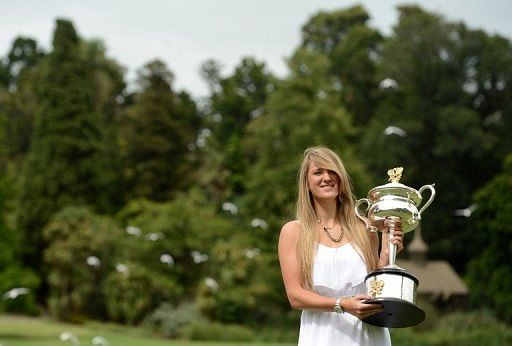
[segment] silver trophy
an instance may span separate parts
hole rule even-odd
[[[402,166],[388,170],[389,179],[390,183],[376,187],[370,190],[367,197],[356,201],[355,210],[357,217],[363,221],[369,231],[376,232],[378,223],[386,225],[389,233],[389,264],[383,268],[378,269],[367,274],[365,281],[368,293],[372,298],[365,301],[367,303],[381,304],[385,310],[362,320],[373,325],[385,327],[409,327],[421,323],[425,317],[425,313],[416,303],[416,292],[419,282],[415,276],[396,265],[395,261],[397,248],[391,242],[396,222],[400,219],[402,232],[406,233],[415,229],[420,222],[422,213],[432,202],[435,196],[434,184],[422,186],[419,191],[398,182],[401,177],[403,170]],[[418,209],[422,202],[422,193],[426,190],[430,190],[430,197],[418,212]],[[361,208],[363,204],[367,205],[365,215],[361,215]]]

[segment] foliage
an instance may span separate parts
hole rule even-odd
[[[120,229],[112,220],[107,217],[96,215],[84,207],[67,207],[54,215],[45,228],[43,232],[46,242],[50,244],[44,253],[45,270],[48,279],[49,289],[48,305],[52,314],[62,320],[78,320],[86,317],[105,318],[105,298],[102,288],[109,273],[115,270],[115,260],[119,253],[118,242],[122,233]]]
[[[190,169],[187,163],[188,144],[194,141],[196,132],[195,122],[192,118],[196,117],[194,104],[188,99],[186,94],[176,94],[172,89],[173,74],[169,71],[162,61],[156,60],[147,64],[138,71],[138,92],[132,96],[133,104],[129,106],[121,121],[121,143],[125,164],[128,198],[146,198],[152,200],[162,201],[169,200],[177,190],[188,182],[188,173]]]
[[[5,63],[9,76],[8,81],[3,85],[10,87],[15,87],[20,77],[28,70],[32,67],[37,65],[41,59],[45,54],[34,39],[27,37],[21,36],[16,38],[13,42]]]
[[[40,257],[47,245],[41,235],[43,227],[54,213],[67,205],[78,204],[89,205],[100,211],[111,211],[116,207],[114,202],[119,194],[115,189],[116,172],[112,171],[104,140],[105,130],[103,120],[96,111],[94,103],[94,94],[95,86],[90,67],[79,54],[80,40],[70,21],[58,20],[53,40],[53,51],[49,54],[42,67],[38,91],[38,113],[31,148],[24,168],[19,196],[18,219],[17,227],[23,232],[26,243],[24,257],[29,266],[40,272]]]
[[[504,65],[500,72],[488,70],[486,62],[488,52],[475,47],[485,47],[493,38],[478,31],[470,30],[460,23],[449,22],[439,15],[426,12],[418,6],[399,6],[399,19],[391,36],[384,41],[377,71],[379,79],[397,82],[395,86],[381,88],[375,114],[362,134],[360,141],[362,157],[373,157],[367,161],[369,170],[378,178],[379,185],[384,182],[385,173],[391,166],[405,166],[403,183],[418,188],[425,184],[435,183],[438,191],[435,202],[426,212],[423,222],[424,235],[430,247],[430,257],[446,259],[455,266],[456,271],[462,272],[476,249],[470,242],[472,224],[454,216],[455,210],[468,207],[472,202],[472,194],[497,172],[496,164],[503,159],[503,151],[511,149],[508,137],[494,130],[495,124],[489,120],[489,115],[499,111],[500,119],[496,121],[502,125],[507,124],[510,118],[505,110],[509,106],[501,101],[507,98],[509,91],[490,86],[497,93],[484,93],[486,82],[480,81],[482,74],[491,80],[510,78],[509,68]],[[507,45],[501,43],[496,45],[499,61],[510,61],[511,57],[505,50]],[[390,135],[385,133],[389,126],[397,126],[405,131],[405,135]],[[482,110],[480,102],[493,105],[492,109]]]
[[[22,267],[19,257],[20,239],[9,225],[7,219],[9,208],[7,203],[13,190],[7,184],[7,180],[0,174],[0,296],[0,311],[34,314],[40,313],[35,301],[34,291],[38,288],[40,281],[39,277],[32,271],[26,268]],[[20,294],[8,295],[12,289],[16,290],[21,289]]]
[[[475,216],[474,230],[476,234],[481,234],[479,244],[481,250],[469,265],[467,276],[474,302],[492,308],[507,322],[512,321],[512,278],[510,274],[512,270],[512,266],[509,259],[512,248],[511,234],[512,230],[512,202],[510,198],[512,194],[512,154],[509,154],[505,160],[502,173],[496,176],[477,193],[475,200],[478,207]]]
[[[0,311],[4,312],[19,313],[33,315],[37,315],[41,313],[41,309],[37,304],[34,293],[40,284],[40,278],[31,270],[21,266],[19,263],[14,262],[9,264],[7,267],[2,266],[0,270],[0,292],[4,295],[12,289],[25,289],[29,292],[18,295],[17,297],[9,298],[2,297],[0,304]]]
[[[199,308],[210,318],[224,323],[259,324],[273,320],[274,315],[282,315],[285,309],[279,309],[279,301],[272,292],[271,280],[274,269],[268,263],[268,254],[262,254],[260,249],[252,246],[246,237],[238,236],[224,242],[216,243],[212,248],[212,259],[210,265],[209,277],[204,280],[199,287],[197,302]]]
[[[16,173],[18,175],[21,164],[19,161],[25,156],[28,151],[32,134],[33,121],[36,110],[35,90],[37,83],[39,69],[38,65],[45,55],[40,48],[35,40],[27,37],[20,36],[14,40],[5,60],[5,64],[7,73],[7,79],[4,85],[9,92],[2,108],[4,109],[6,118],[5,131],[5,137],[2,142],[6,149],[8,157],[14,165]]]
[[[330,71],[344,107],[353,115],[355,124],[364,126],[373,115],[374,109],[377,99],[376,62],[380,54],[380,49],[383,39],[382,35],[376,30],[368,27],[367,23],[370,18],[366,10],[361,6],[355,6],[328,12],[322,11],[312,16],[302,28],[303,47],[309,50],[325,54],[331,62]]]
[[[103,288],[103,292],[109,319],[113,321],[131,324],[135,324],[139,322],[161,302],[173,299],[177,294],[179,287],[170,279],[159,275],[143,265],[127,262],[122,264],[126,267],[121,271],[118,266],[118,272],[112,272],[108,274]]]
[[[268,114],[252,121],[248,127],[248,133],[244,142],[248,156],[254,163],[247,176],[248,192],[243,202],[251,206],[252,212],[267,220],[277,216],[282,219],[294,217],[295,186],[302,152],[310,145],[326,145],[339,153],[354,181],[355,188],[362,189],[369,185],[364,172],[363,166],[355,157],[350,144],[357,132],[352,123],[352,117],[343,107],[333,79],[329,74],[331,63],[325,55],[300,48],[289,61],[291,76],[277,85],[276,91],[272,94],[268,102]],[[274,237],[266,240],[268,245],[276,243],[277,232],[273,232]]]
[[[185,302],[175,307],[171,304],[167,303],[162,304],[145,318],[145,324],[149,325],[154,330],[165,337],[172,338],[176,338],[180,337],[182,329],[190,323],[200,321],[202,317],[197,310],[193,303]]]
[[[244,154],[242,138],[244,138],[248,124],[254,119],[264,115],[266,101],[275,85],[275,80],[264,64],[252,58],[243,58],[231,76],[225,77],[221,76],[221,66],[213,60],[208,61],[202,65],[202,74],[209,85],[211,95],[205,108],[204,127],[199,134],[196,144],[198,149],[202,154],[202,167],[199,182],[208,191],[210,198],[219,203],[237,198],[246,192],[246,176],[250,163]]]
[[[212,249],[216,243],[224,242],[237,232],[234,224],[216,213],[216,208],[207,203],[203,194],[197,190],[191,190],[190,192],[179,195],[171,202],[160,203],[143,200],[135,200],[130,203],[119,213],[118,218],[125,227],[135,227],[140,230],[140,236],[132,235],[132,241],[126,245],[125,257],[131,261],[142,264],[180,285],[182,295],[176,296],[170,302],[177,303],[181,298],[194,297],[198,283],[202,281],[209,267],[209,260],[212,254]],[[161,255],[170,255],[173,261],[166,263],[161,262]]]
[[[107,48],[100,40],[81,40],[70,21],[58,19],[51,51],[44,53],[32,38],[18,37],[5,57],[0,57],[0,174],[6,183],[0,187],[0,290],[23,285],[33,290],[41,283],[37,297],[61,318],[79,320],[89,317],[135,323],[152,317],[163,333],[199,338],[224,337],[229,339],[264,338],[261,325],[270,325],[276,331],[296,329],[299,312],[291,310],[285,296],[275,247],[282,222],[294,217],[297,172],[303,150],[312,145],[326,145],[339,153],[352,178],[356,197],[363,197],[371,187],[385,183],[385,172],[392,166],[405,166],[403,183],[415,188],[435,182],[438,195],[422,221],[430,257],[447,259],[460,274],[466,271],[475,306],[492,308],[502,320],[511,321],[510,238],[510,159],[504,158],[512,152],[512,67],[511,42],[508,38],[472,29],[414,5],[398,6],[398,20],[388,37],[368,25],[370,18],[363,6],[320,12],[308,19],[302,28],[302,42],[288,57],[288,76],[279,79],[271,74],[264,62],[245,56],[231,73],[223,75],[221,66],[211,59],[202,66],[202,73],[210,88],[210,96],[196,102],[187,92],[174,89],[174,75],[160,59],[150,61],[139,70],[135,89],[126,90],[125,70],[106,54]],[[494,343],[509,341],[509,331],[499,324],[494,331],[504,336],[488,336],[493,326],[462,331],[457,325],[474,325],[470,316],[446,318],[452,329],[434,324],[440,318],[434,307],[428,307],[430,319],[417,328],[395,332],[397,344],[407,344]],[[1,302],[3,309],[34,311],[34,295]],[[193,302],[210,321],[189,322],[184,302]],[[478,205],[471,218],[455,216],[455,210],[474,204]],[[13,226],[11,202],[18,199],[16,222]],[[101,266],[86,265],[91,254],[101,260]],[[399,126],[406,134],[389,134],[389,126]],[[495,321],[485,314],[486,323]]]

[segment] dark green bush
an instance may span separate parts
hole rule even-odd
[[[112,321],[133,324],[140,322],[149,313],[161,302],[171,300],[179,294],[179,287],[171,280],[152,271],[141,264],[133,263],[125,263],[126,271],[122,272],[112,272],[107,278],[103,287],[103,292],[105,296],[108,315]]]
[[[20,295],[13,299],[0,299],[0,311],[8,312],[23,313],[31,315],[37,315],[40,313],[40,309],[36,302],[35,295],[36,290],[39,285],[39,278],[30,270],[16,265],[12,265],[0,272],[0,292],[5,295],[11,288],[25,288],[29,290],[27,294]]]
[[[44,253],[44,261],[49,289],[48,305],[51,313],[59,319],[72,321],[81,320],[88,317],[97,318],[105,318],[105,302],[101,288],[108,273],[114,270],[115,259],[119,252],[122,232],[117,224],[110,218],[92,213],[87,207],[67,207],[54,215],[42,232],[48,245]],[[90,256],[94,256],[100,260],[97,266],[92,266],[86,262]]]

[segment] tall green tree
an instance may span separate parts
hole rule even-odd
[[[311,17],[302,28],[302,47],[325,54],[331,61],[330,73],[333,75],[336,87],[347,110],[353,114],[355,125],[365,125],[373,115],[377,94],[376,66],[380,55],[380,49],[383,39],[382,35],[375,29],[369,27],[368,22],[370,18],[368,12],[359,5],[329,12],[321,11]]]
[[[277,255],[275,249],[280,228],[285,221],[295,217],[297,174],[304,150],[310,146],[323,145],[331,148],[340,155],[354,181],[354,185],[360,192],[369,186],[363,164],[357,159],[352,150],[352,143],[357,135],[352,116],[344,106],[332,75],[330,59],[325,54],[305,48],[299,48],[288,61],[290,76],[277,84],[275,92],[270,95],[265,108],[266,114],[248,123],[247,134],[244,139],[246,158],[251,164],[246,176],[247,193],[239,201],[241,217],[261,223],[263,219],[268,227],[255,227],[251,234],[254,243],[262,252],[266,258],[266,264],[275,269],[267,274],[273,283],[268,298],[281,313],[289,309],[279,275]]]
[[[119,191],[115,191],[116,172],[112,170],[105,142],[105,126],[103,117],[97,112],[94,100],[95,87],[93,71],[80,53],[80,40],[70,20],[58,19],[53,38],[53,49],[43,63],[37,93],[38,110],[32,142],[21,180],[17,221],[17,225],[24,235],[24,257],[27,264],[40,272],[42,252],[47,246],[42,237],[42,229],[53,213],[68,205],[88,205],[98,212],[110,212],[114,210]]]
[[[145,65],[138,73],[138,90],[133,96],[133,104],[129,106],[121,121],[121,144],[123,151],[128,198],[141,197],[156,201],[162,201],[171,199],[179,189],[183,189],[189,181],[191,169],[190,165],[189,144],[194,143],[197,130],[197,111],[194,103],[186,93],[177,93],[172,89],[172,85],[174,77],[172,73],[162,61],[156,60]]]
[[[255,217],[270,218],[282,223],[284,218],[294,217],[294,205],[296,197],[297,174],[302,154],[307,147],[315,145],[326,145],[340,154],[353,178],[358,191],[364,190],[369,186],[362,163],[356,158],[352,149],[352,143],[357,134],[351,114],[345,109],[335,86],[334,79],[330,73],[331,63],[326,55],[303,48],[297,50],[289,61],[290,76],[277,85],[276,91],[270,96],[267,106],[267,114],[252,121],[248,127],[248,134],[245,139],[246,149],[246,157],[253,162],[247,177],[248,193],[244,200]],[[274,229],[271,241],[268,245],[274,246],[277,234]],[[280,227],[277,223],[273,227]]]
[[[512,201],[510,197],[512,193],[512,154],[509,154],[504,162],[502,172],[494,177],[490,182],[480,189],[476,195],[475,201],[478,207],[473,217],[473,237],[478,244],[478,252],[473,253],[473,259],[469,266],[467,277],[474,302],[479,306],[485,306],[494,310],[508,322],[512,321],[512,267],[510,257],[512,246]]]
[[[40,48],[35,40],[29,37],[19,36],[13,42],[10,50],[6,57],[0,64],[0,77],[5,87],[15,88],[18,80],[22,76],[24,72],[32,67],[36,66],[45,55],[44,51]]]
[[[468,207],[471,203],[473,193],[495,174],[497,163],[503,159],[503,153],[509,145],[509,139],[493,129],[496,125],[489,121],[489,111],[480,111],[478,100],[491,98],[495,104],[501,99],[495,94],[485,98],[474,94],[480,93],[480,75],[493,76],[481,62],[491,49],[503,61],[511,61],[503,42],[494,51],[490,44],[493,40],[484,34],[470,30],[460,23],[449,22],[439,15],[427,12],[416,6],[399,6],[399,22],[395,25],[392,35],[384,42],[378,68],[379,79],[388,81],[388,87],[381,88],[375,115],[362,133],[361,141],[362,155],[370,158],[368,165],[380,184],[385,183],[385,172],[391,167],[400,165],[405,167],[403,182],[417,188],[425,184],[435,183],[438,193],[435,201],[425,213],[423,221],[424,236],[431,247],[429,254],[434,258],[448,259],[459,271],[463,271],[467,262],[472,256],[472,247],[468,245],[471,224],[465,218],[455,216],[455,210]],[[508,123],[507,105],[503,104],[493,109],[494,114],[501,108],[498,124]],[[505,79],[509,76],[507,67],[502,70],[493,72]],[[511,92],[506,84],[501,84],[503,89],[499,93],[506,95]],[[397,132],[389,126],[395,126],[405,131]]]
[[[36,110],[36,102],[35,87],[38,83],[39,70],[38,65],[42,60],[45,54],[38,46],[37,42],[33,39],[20,36],[15,39],[5,60],[5,70],[7,77],[4,84],[5,88],[5,97],[0,100],[5,117],[5,135],[3,145],[5,146],[8,163],[8,170],[9,176],[19,176],[23,159],[28,151],[32,134],[33,123]]]
[[[235,68],[233,74],[226,77],[221,76],[221,65],[212,60],[206,62],[202,68],[202,74],[209,86],[211,94],[206,108],[204,124],[205,128],[200,135],[198,145],[202,153],[204,171],[202,172],[200,180],[215,201],[230,200],[242,195],[246,188],[244,178],[250,163],[245,157],[243,138],[246,133],[246,127],[252,120],[265,114],[265,106],[268,96],[274,88],[275,81],[265,64],[247,56]]]

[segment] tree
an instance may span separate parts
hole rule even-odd
[[[268,96],[274,87],[274,79],[264,64],[252,58],[248,57],[242,59],[235,69],[234,73],[227,77],[221,76],[221,66],[214,61],[207,61],[202,68],[202,73],[210,88],[211,93],[205,114],[205,128],[200,135],[201,141],[197,143],[202,153],[204,171],[201,172],[200,179],[201,184],[208,190],[213,200],[219,202],[232,199],[244,194],[246,187],[244,178],[250,162],[246,160],[243,148],[243,140],[247,126],[252,120],[265,114],[265,106]],[[206,139],[203,144],[202,139]]]
[[[35,297],[33,292],[39,285],[39,278],[30,270],[22,266],[19,256],[21,245],[19,234],[8,224],[7,219],[11,211],[10,203],[14,190],[9,182],[5,177],[3,168],[0,172],[0,292],[3,296],[0,302],[0,311],[36,314],[39,312],[35,302]],[[5,295],[10,289],[21,288],[28,290],[27,294],[23,294],[13,298],[10,297],[6,299]]]
[[[356,159],[351,147],[357,133],[352,123],[352,117],[343,106],[330,73],[330,61],[325,55],[305,49],[298,49],[289,61],[291,73],[287,79],[278,84],[276,90],[269,98],[266,115],[253,120],[248,126],[248,134],[245,139],[246,157],[253,163],[247,177],[248,194],[240,201],[249,210],[252,217],[266,219],[270,226],[264,238],[263,248],[267,246],[274,248],[278,233],[274,231],[282,222],[283,218],[294,218],[294,205],[296,198],[297,172],[302,154],[307,147],[315,145],[325,145],[339,153],[353,179],[357,192],[364,191],[369,185],[362,163]]]
[[[20,36],[15,39],[7,56],[5,67],[7,69],[9,76],[7,83],[5,85],[11,88],[16,88],[17,81],[22,76],[24,72],[32,67],[36,66],[45,55],[45,54],[38,46],[36,41],[32,38]]]
[[[346,108],[353,116],[355,125],[365,125],[373,115],[377,94],[376,65],[380,56],[380,49],[383,39],[382,35],[376,30],[369,27],[368,22],[370,18],[366,10],[361,6],[354,6],[348,8],[330,12],[320,12],[310,18],[308,22],[302,27],[302,47],[325,54],[331,61],[330,74],[335,78],[336,88],[340,93],[342,102]]]
[[[38,112],[32,142],[21,180],[17,221],[17,227],[24,233],[24,257],[27,264],[40,272],[42,254],[47,245],[41,236],[43,227],[54,213],[69,204],[88,205],[96,211],[105,212],[115,210],[118,193],[115,189],[116,173],[112,169],[105,145],[105,128],[104,119],[97,113],[94,101],[95,84],[91,69],[80,53],[80,40],[71,22],[59,18],[56,23],[53,41],[53,50],[43,62],[40,81],[37,90]]]
[[[436,199],[426,212],[423,221],[424,236],[431,247],[429,253],[434,258],[442,258],[451,262],[458,271],[464,271],[467,262],[472,256],[467,237],[472,226],[460,218],[454,216],[455,210],[468,207],[471,203],[473,193],[496,173],[496,164],[504,158],[499,154],[511,149],[508,140],[487,121],[488,114],[483,117],[473,95],[481,82],[475,81],[475,76],[491,73],[483,71],[482,57],[495,50],[489,46],[483,51],[482,34],[467,29],[463,24],[449,22],[439,15],[427,12],[416,6],[399,6],[399,20],[391,36],[383,43],[382,54],[377,73],[380,79],[395,83],[381,89],[375,114],[364,131],[360,142],[362,155],[373,159],[367,161],[369,169],[380,184],[385,183],[385,171],[394,166],[405,166],[403,182],[408,185],[417,188],[425,184],[435,183],[438,193]],[[397,126],[406,132],[400,134],[389,134],[389,126]],[[495,47],[504,54],[499,55],[501,60],[507,61],[505,45]],[[509,68],[504,66],[499,75],[505,80]],[[508,116],[503,110],[500,124],[508,123]],[[501,92],[503,98],[511,90],[505,87]],[[503,103],[499,109],[508,109]]]
[[[512,154],[509,154],[504,162],[503,171],[495,177],[477,192],[474,200],[478,207],[475,213],[473,221],[473,241],[478,242],[478,252],[473,253],[474,258],[469,265],[467,277],[474,303],[494,309],[503,318],[508,322],[512,321],[512,266],[509,258],[512,247],[512,202],[510,197],[512,193]]]
[[[139,90],[133,96],[134,103],[128,108],[121,122],[121,142],[126,170],[126,178],[129,198],[141,197],[157,201],[163,201],[171,199],[178,190],[184,187],[189,180],[189,144],[194,142],[197,129],[196,121],[197,115],[194,103],[186,93],[177,94],[172,90],[173,75],[162,61],[156,60],[144,66],[138,73],[138,84]]]
[[[30,38],[20,36],[15,39],[4,63],[7,76],[4,85],[6,89],[5,99],[0,100],[2,104],[5,114],[5,130],[4,145],[6,149],[9,175],[18,176],[21,170],[22,162],[29,148],[34,119],[34,113],[36,113],[36,94],[35,89],[38,83],[39,70],[38,65],[46,55],[38,46],[36,41]]]

